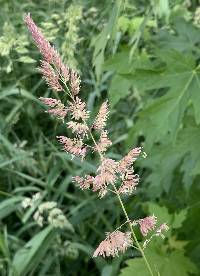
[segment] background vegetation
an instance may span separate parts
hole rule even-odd
[[[200,275],[200,149],[199,145],[200,137],[200,10],[198,1],[186,0],[123,0],[97,0],[73,1],[61,0],[25,1],[0,0],[0,175],[0,275],[40,275],[94,275],[111,276],[148,275],[142,260],[134,250],[127,251],[125,255],[115,259],[92,259],[91,255],[96,246],[104,237],[104,232],[113,230],[114,225],[120,225],[123,221],[123,215],[115,199],[109,195],[100,200],[95,194],[77,189],[71,182],[71,177],[86,172],[95,171],[95,161],[91,155],[88,160],[81,163],[77,158],[73,159],[61,150],[55,136],[63,133],[63,126],[60,122],[44,113],[44,108],[38,100],[40,96],[52,96],[52,92],[47,88],[36,68],[39,63],[40,56],[27,31],[22,19],[25,12],[30,12],[49,39],[60,51],[65,62],[80,72],[82,80],[82,94],[87,100],[88,108],[95,112],[104,98],[109,97],[111,109],[109,124],[109,129],[113,144],[109,152],[109,156],[118,159],[136,145],[143,145],[148,157],[137,162],[137,171],[142,176],[136,195],[124,198],[131,218],[137,218],[154,213],[160,220],[168,223],[170,229],[165,240],[152,241],[146,252],[151,263],[156,264],[161,276],[175,276]],[[53,230],[48,227],[41,228],[32,220],[33,208],[26,212],[21,208],[21,202],[24,196],[30,196],[40,190],[45,201],[56,201],[67,216],[76,231],[60,230]]]

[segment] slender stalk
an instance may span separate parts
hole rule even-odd
[[[121,206],[125,216],[129,224],[130,229],[132,233],[134,240],[141,254],[144,259],[146,265],[148,269],[151,276],[155,276],[154,275],[151,268],[149,263],[142,248],[139,243],[136,236],[134,231],[126,210],[121,198],[117,190],[117,189],[113,183],[113,187],[116,193]]]

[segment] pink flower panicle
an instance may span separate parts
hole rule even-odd
[[[107,192],[107,186],[110,184],[114,184],[115,180],[116,182],[117,175],[116,177],[117,162],[111,159],[107,158],[103,158],[102,161],[101,165],[98,167],[97,172],[98,174],[95,176],[93,184],[93,191],[99,191],[99,196],[102,198]]]
[[[47,98],[41,97],[38,99],[41,101],[46,105],[51,107],[55,107],[56,105],[60,105],[61,103],[61,101],[56,99],[51,98]]]
[[[86,120],[87,120],[89,116],[89,112],[86,109],[86,103],[80,99],[81,98],[76,97],[74,102],[68,102],[69,106],[68,109],[70,112],[72,119],[76,120],[76,121],[80,120],[80,119],[85,121]]]
[[[63,89],[60,83],[59,82],[59,75],[55,73],[54,69],[52,67],[48,62],[44,61],[41,62],[41,68],[40,66],[39,70],[42,74],[47,83],[53,90],[58,91],[62,91]]]
[[[59,100],[51,98],[45,98],[41,97],[40,100],[46,105],[51,108],[47,112],[56,116],[63,120],[69,111],[72,120],[66,124],[70,128],[75,136],[73,139],[63,136],[57,136],[58,141],[63,145],[64,150],[73,156],[84,158],[86,154],[86,150],[88,146],[84,145],[83,140],[86,137],[90,130],[86,122],[89,117],[89,113],[86,109],[86,103],[76,96],[80,93],[80,78],[78,74],[64,64],[58,52],[50,44],[43,34],[34,22],[28,13],[24,19],[28,28],[31,33],[36,45],[43,56],[39,70],[42,74],[48,85],[55,91],[65,91],[64,86],[66,86],[66,91],[71,99],[68,103],[67,107]],[[139,180],[139,176],[135,174],[133,169],[132,164],[138,157],[142,150],[141,147],[134,148],[119,162],[104,156],[107,148],[113,144],[108,137],[108,133],[105,129],[109,112],[108,107],[108,101],[105,101],[101,106],[93,124],[92,128],[100,132],[100,137],[97,144],[94,140],[94,145],[93,149],[99,153],[101,159],[101,163],[97,170],[97,176],[86,175],[85,177],[76,176],[71,179],[82,189],[87,189],[92,188],[93,192],[98,191],[101,198],[108,192],[108,184],[115,185],[118,176],[122,181],[117,193],[119,197],[120,193],[130,194],[135,190]],[[121,225],[117,230],[111,233],[107,233],[106,239],[101,242],[95,251],[93,257],[102,256],[118,256],[119,252],[124,253],[133,243],[130,232],[120,232]],[[132,225],[139,224],[142,235],[146,237],[150,230],[154,230],[158,219],[153,215],[145,218],[134,221]],[[164,222],[154,233],[149,239],[145,241],[143,246],[145,247],[150,240],[155,236],[160,236],[164,238],[163,231],[166,231],[170,228]],[[146,158],[146,153],[143,153],[143,157]]]
[[[40,69],[41,72],[44,76],[50,86],[57,91],[59,91],[63,90],[61,85],[59,84],[58,79],[60,78],[63,82],[68,82],[69,80],[73,96],[79,93],[80,89],[80,79],[78,75],[74,70],[69,70],[71,69],[64,64],[63,64],[62,60],[59,54],[55,49],[55,48],[51,46],[49,42],[45,37],[41,31],[37,26],[33,20],[30,15],[30,13],[29,13],[25,15],[24,20],[27,25],[28,28],[36,45],[41,53],[43,57],[44,61],[42,61],[42,66]],[[49,68],[47,67],[47,63],[50,67],[50,63],[52,66],[52,70],[55,72],[50,72]]]
[[[71,139],[67,137],[63,136],[57,136],[57,140],[58,139],[60,143],[64,145],[64,150],[72,155],[72,157],[75,156],[82,157],[82,160],[85,157],[86,153],[86,147],[83,146],[83,144],[82,140],[75,139]]]
[[[34,41],[35,41],[36,45],[46,61],[50,63],[53,61],[53,57],[55,56],[55,50],[46,39],[40,30],[34,22],[30,15],[30,13],[29,13],[25,15],[24,20],[31,34]]]
[[[107,119],[108,117],[109,112],[108,107],[108,101],[105,101],[101,106],[96,118],[93,125],[93,128],[97,130],[103,130],[105,128]]]
[[[60,76],[62,80],[62,81],[67,82],[70,80],[70,73],[71,71],[69,67],[68,67],[63,63],[61,58],[58,52],[54,49],[53,64],[56,68],[57,72]]]
[[[71,70],[70,81],[71,90],[73,95],[77,95],[80,91],[80,83],[81,81],[79,75],[73,70]]]
[[[103,153],[107,150],[108,147],[112,145],[112,143],[110,139],[108,138],[107,131],[106,130],[102,131],[102,132],[100,136],[99,142],[96,144],[94,150],[95,148],[95,151]]]
[[[78,184],[78,186],[82,189],[89,189],[90,187],[93,183],[93,181],[94,177],[89,175],[85,176],[84,178],[82,177],[76,176],[72,178],[72,180],[73,182]]]
[[[123,177],[123,180],[119,189],[118,190],[119,193],[130,194],[134,191],[136,190],[136,186],[138,185],[139,181],[139,177],[136,173],[135,175],[133,169],[128,169],[130,170],[127,170]]]
[[[135,222],[138,223],[140,226],[140,230],[143,236],[146,236],[147,235],[149,231],[153,230],[155,227],[157,222],[157,218],[153,215],[154,216],[149,216],[145,218],[141,219],[140,219],[137,221]]]
[[[139,147],[132,149],[119,163],[119,164],[118,168],[119,172],[124,173],[126,173],[127,169],[129,169],[134,161],[137,159],[141,152],[142,148],[143,147]]]
[[[107,233],[107,235],[106,239],[101,242],[98,247],[95,251],[93,255],[93,257],[101,256],[106,257],[112,256],[113,257],[118,256],[119,252],[124,253],[127,249],[127,248],[132,246],[132,244],[131,233],[129,232],[124,233],[118,230],[112,233]]]
[[[78,136],[83,136],[81,137],[87,136],[88,130],[89,130],[88,126],[84,124],[71,121],[67,123],[68,129],[69,127],[72,131],[72,133],[76,134]]]
[[[51,109],[45,112],[49,112],[48,113],[57,117],[63,120],[67,114],[67,111],[64,107],[60,106],[59,107]]]
[[[55,99],[51,98],[46,98],[40,97],[39,99],[46,105],[51,107],[53,108],[45,112],[49,112],[48,113],[58,117],[58,118],[63,120],[67,114],[67,110],[63,104],[62,104],[60,100]]]

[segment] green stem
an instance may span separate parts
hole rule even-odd
[[[126,210],[119,194],[117,190],[117,189],[113,183],[113,187],[116,193],[121,206],[125,216],[129,224],[130,229],[132,233],[132,235],[137,246],[143,258],[148,269],[151,276],[155,276],[154,275],[147,259],[143,250],[138,241],[133,229],[133,227],[131,223]]]

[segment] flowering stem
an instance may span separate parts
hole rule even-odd
[[[112,185],[114,189],[115,190],[111,192],[114,192],[117,196],[119,201],[125,216],[130,228],[135,244],[136,242],[137,248],[136,246],[132,246],[139,251],[144,259],[146,265],[151,276],[155,276],[154,275],[150,266],[143,250],[138,241],[133,229],[133,227],[129,218],[127,212],[120,196],[118,191],[116,187],[113,182],[113,184]],[[67,90],[67,91],[64,89],[65,92],[69,95],[71,99],[75,102],[74,97],[71,93],[65,81],[64,82],[61,76],[61,81],[64,85]],[[97,145],[97,144],[93,135],[89,127],[88,126],[90,136],[93,141],[95,145],[96,147]],[[99,150],[98,153],[101,159],[103,158],[103,156],[101,152]],[[87,125],[87,122],[83,119],[84,124]]]
[[[128,216],[127,212],[120,196],[117,190],[117,189],[113,183],[113,187],[115,191],[121,206],[125,216],[129,224],[130,229],[132,233],[134,240],[141,254],[144,259],[146,265],[148,269],[151,276],[155,276],[154,275],[150,266],[143,250],[138,241],[133,229],[133,227]]]

